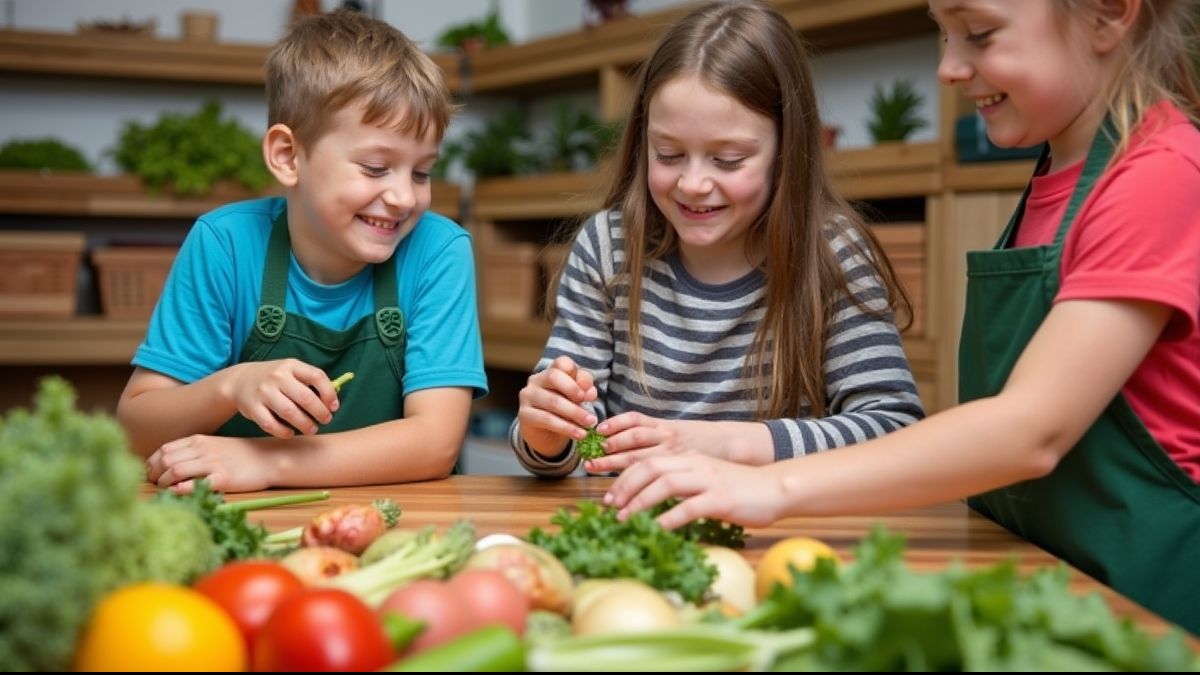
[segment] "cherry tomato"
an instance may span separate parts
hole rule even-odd
[[[252,667],[257,671],[295,672],[300,671],[375,671],[390,663],[395,658],[378,616],[355,596],[343,590],[331,588],[306,588],[287,597],[278,606],[253,642]]]
[[[302,589],[304,585],[296,575],[278,563],[262,561],[236,561],[224,565],[198,581],[195,585],[195,589],[221,606],[232,618],[240,630],[248,649],[252,648],[255,637],[280,603],[288,596]]]

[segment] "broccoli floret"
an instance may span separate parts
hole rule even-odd
[[[603,448],[602,444],[606,437],[595,430],[592,426],[587,431],[586,437],[577,443],[578,452],[582,459],[587,460],[595,459],[602,457],[606,454]]]
[[[201,516],[185,505],[166,502],[140,502],[133,511],[131,519],[141,538],[141,545],[131,550],[131,574],[142,579],[189,585],[201,576],[215,569],[224,562],[220,548],[213,543],[210,529]]]

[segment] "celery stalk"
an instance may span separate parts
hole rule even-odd
[[[566,638],[535,649],[527,656],[530,671],[547,672],[590,671],[604,672],[693,671],[757,671],[767,669],[781,656],[810,646],[815,640],[814,630],[806,628],[782,632],[738,631],[728,627],[696,625],[683,628],[641,633],[615,634]]]

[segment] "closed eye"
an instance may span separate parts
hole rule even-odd
[[[745,162],[745,158],[731,159],[714,158],[713,161],[716,166],[724,170],[735,170],[741,168]]]
[[[679,154],[670,155],[656,152],[654,156],[657,162],[668,165],[678,162],[683,156]]]
[[[984,44],[996,30],[992,29],[976,33],[969,33],[965,36],[965,40],[969,43],[977,45]]]
[[[381,166],[364,163],[360,163],[360,166],[365,174],[372,177],[381,177],[387,174],[388,170],[388,166]]]

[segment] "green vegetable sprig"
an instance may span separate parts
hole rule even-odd
[[[596,459],[602,457],[606,454],[602,444],[607,437],[596,431],[595,427],[591,427],[584,438],[577,442],[576,446],[580,456],[584,460]]]
[[[676,532],[664,530],[648,512],[638,512],[623,522],[617,520],[615,509],[603,508],[594,501],[587,500],[576,503],[577,513],[573,514],[561,507],[551,518],[550,523],[560,527],[558,534],[549,534],[536,527],[529,534],[528,541],[548,550],[561,560],[571,573],[590,578],[636,578],[657,589],[677,591],[685,600],[696,602],[701,600],[715,578],[716,569],[707,563],[703,550],[695,541]]]
[[[475,538],[474,524],[468,520],[457,520],[443,535],[438,535],[432,525],[424,528],[383,558],[355,570],[330,578],[325,584],[353,593],[369,605],[377,606],[394,590],[405,583],[422,577],[447,578],[461,568],[474,550]]]
[[[290,495],[226,502],[222,494],[211,490],[209,482],[204,478],[196,481],[193,491],[187,495],[180,495],[168,490],[160,490],[154,497],[155,501],[187,506],[200,515],[209,528],[212,540],[217,545],[219,562],[252,558],[263,554],[263,545],[268,536],[266,528],[260,524],[251,525],[246,516],[247,512],[266,508],[324,500],[329,498],[330,493],[326,490]]]
[[[743,526],[722,521],[718,519],[700,518],[676,529],[675,532],[697,542],[738,549],[745,547],[747,535],[744,530]],[[656,517],[679,503],[679,498],[670,498],[649,510],[651,516]]]
[[[340,389],[347,383],[352,380],[355,376],[354,372],[347,372],[331,381],[331,383],[335,392],[340,392]]]
[[[1157,671],[1194,670],[1198,667],[1179,630],[1155,640],[1128,620],[1115,617],[1100,595],[1078,596],[1069,591],[1066,567],[1043,568],[1022,579],[1013,560],[971,571],[958,564],[936,574],[914,573],[903,562],[904,538],[877,528],[856,547],[854,562],[841,566],[828,559],[819,559],[811,572],[793,571],[793,587],[778,586],[757,608],[732,622],[736,627],[775,630],[810,628],[818,635],[814,648],[793,655],[775,664],[779,670],[879,671],[884,670],[981,671],[1114,670]]]

